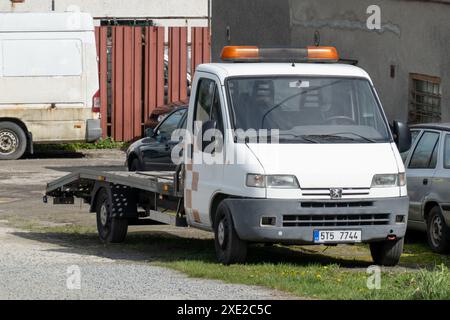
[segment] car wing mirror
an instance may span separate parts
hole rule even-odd
[[[145,130],[145,136],[150,138],[153,137],[155,133],[153,128],[148,128],[146,129]]]
[[[412,141],[411,132],[409,127],[406,123],[398,121],[394,121],[393,124],[392,132],[394,136],[394,140],[397,146],[400,153],[402,153],[408,151],[411,147]]]

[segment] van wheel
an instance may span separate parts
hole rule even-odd
[[[100,239],[105,243],[120,243],[124,241],[126,237],[128,228],[128,219],[123,219],[115,218],[111,217],[111,201],[107,190],[102,189],[98,197],[96,210],[97,222],[97,228]]]
[[[446,223],[439,206],[434,206],[431,210],[428,216],[427,221],[427,236],[429,245],[434,252],[441,253],[445,253],[450,252],[450,228],[446,224]]]
[[[25,133],[20,126],[12,122],[0,122],[0,160],[16,160],[22,157],[26,150],[27,144],[27,139]]]
[[[215,245],[217,258],[220,263],[227,265],[238,263],[244,263],[247,255],[247,243],[239,238],[235,230],[230,209],[226,203],[223,202],[218,205],[214,221]]]
[[[385,266],[393,266],[397,265],[400,259],[401,255],[403,251],[404,242],[404,238],[400,239],[394,240],[389,240],[377,242],[370,243],[370,249],[373,260],[375,264]]]

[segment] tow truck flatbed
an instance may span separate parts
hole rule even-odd
[[[87,185],[93,182],[99,182],[110,183],[116,185],[120,185],[141,190],[172,196],[182,197],[182,193],[175,185],[176,176],[176,171],[154,171],[138,172],[116,171],[98,171],[91,169],[82,169],[62,177],[47,184],[46,195],[54,197],[63,194],[72,196],[82,193]]]
[[[139,225],[144,224],[167,224],[179,226],[186,226],[183,208],[183,187],[180,183],[180,167],[175,171],[148,171],[138,172],[116,171],[100,171],[92,169],[82,169],[64,176],[47,184],[44,202],[48,201],[48,196],[53,198],[53,204],[74,204],[75,197],[83,199],[85,203],[91,204],[91,212],[96,211],[96,192],[101,188],[109,191],[110,197],[110,204],[114,216],[129,219],[129,224]],[[144,212],[138,209],[143,208]]]

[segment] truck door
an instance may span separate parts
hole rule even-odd
[[[223,178],[223,165],[220,161],[215,163],[206,163],[203,158],[223,152],[225,148],[218,148],[211,153],[202,151],[201,143],[201,139],[195,140],[192,166],[186,166],[186,208],[189,216],[189,220],[192,224],[196,224],[211,228],[211,224],[209,212],[211,199],[216,192],[220,191]],[[197,78],[196,89],[196,96],[191,107],[193,108],[192,121],[188,121],[191,130],[195,131],[194,125],[199,129],[206,121],[215,122],[217,131],[220,131],[222,136],[224,132],[224,100],[219,80],[213,75],[203,73]]]
[[[422,212],[424,201],[428,195],[431,188],[432,181],[434,176],[438,157],[439,142],[440,132],[436,131],[426,130],[420,137],[410,158],[407,169],[407,183],[410,200],[410,206],[409,219],[413,221],[423,221]]]

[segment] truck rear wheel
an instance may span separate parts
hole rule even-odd
[[[403,239],[380,241],[382,242],[376,242],[370,243],[370,249],[373,260],[375,264],[385,266],[393,266],[397,265],[400,259],[402,252],[403,252],[404,238]]]
[[[26,150],[27,144],[27,139],[25,133],[20,126],[12,122],[7,121],[5,122],[0,122],[0,160],[16,160],[22,157]]]
[[[227,265],[238,263],[244,263],[247,255],[247,243],[239,238],[235,230],[230,209],[226,203],[223,202],[218,205],[214,221],[215,245],[217,258],[220,263]]]
[[[446,225],[446,223],[439,206],[434,206],[431,210],[428,216],[427,223],[427,236],[429,245],[434,252],[441,253],[446,253],[450,251],[450,227]]]
[[[97,219],[97,228],[99,236],[102,241],[106,243],[120,243],[124,241],[126,237],[128,228],[128,219],[123,219],[115,218],[111,216],[111,201],[108,193],[106,189],[101,189],[97,199],[96,213]]]

